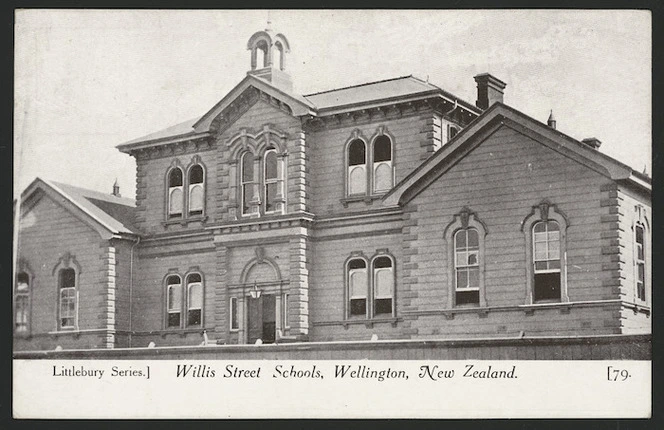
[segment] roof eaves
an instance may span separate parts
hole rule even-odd
[[[149,140],[122,144],[115,146],[120,151],[126,153],[136,150],[155,146],[159,146],[194,139],[198,139],[208,137],[212,134],[208,132],[202,132],[198,133],[192,130],[191,132]]]

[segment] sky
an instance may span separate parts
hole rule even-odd
[[[268,14],[275,30],[287,36],[291,49],[286,62],[297,92],[304,94],[412,74],[439,86],[474,105],[476,98],[475,74],[488,72],[507,83],[504,102],[544,123],[553,109],[558,130],[577,139],[596,137],[602,141],[601,151],[640,171],[651,173],[651,17],[648,11],[483,10],[465,11],[435,10],[311,10],[191,11],[105,10],[23,10],[16,12],[15,39],[14,195],[39,177],[110,193],[116,177],[124,197],[135,197],[135,163],[133,158],[116,150],[118,144],[203,115],[243,79],[251,64],[246,45],[252,33],[265,28]]]

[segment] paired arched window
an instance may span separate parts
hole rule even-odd
[[[171,169],[168,175],[168,218],[178,218],[182,217],[183,211],[183,204],[184,198],[183,187],[184,183],[183,178],[183,172],[181,168],[177,167]]]
[[[393,146],[390,137],[384,134],[380,134],[372,142],[370,151],[368,151],[367,144],[359,137],[354,139],[348,144],[346,165],[347,169],[347,195],[352,197],[370,194],[380,194],[388,191],[394,186],[393,155]]]
[[[173,167],[168,171],[167,180],[167,219],[181,219],[187,217],[195,217],[204,215],[205,201],[205,171],[203,166],[199,163],[195,163],[187,170],[186,179],[183,168],[177,166]]]
[[[394,296],[395,284],[393,259],[387,256],[378,256],[371,261],[371,271],[368,270],[368,262],[363,258],[352,258],[347,263],[347,294],[348,300],[346,317],[362,317],[394,315],[395,309]]]
[[[73,268],[64,268],[59,270],[58,275],[58,292],[59,296],[58,317],[58,325],[60,329],[74,329],[77,325],[77,296],[76,273]]]
[[[202,280],[202,276],[198,273],[191,273],[186,276],[184,285],[181,278],[178,274],[169,275],[166,279],[166,328],[180,328],[202,326],[203,298],[204,288]]]
[[[480,300],[480,245],[478,232],[475,228],[459,229],[454,236],[454,256],[455,278],[455,305],[470,304],[479,304]]]
[[[17,282],[14,294],[14,329],[16,333],[27,333],[29,330],[30,306],[30,278],[28,274],[24,272],[19,272],[16,281]]]
[[[240,159],[240,199],[242,207],[241,215],[249,215],[272,214],[280,211],[279,202],[284,203],[281,177],[283,169],[278,166],[284,161],[280,157],[275,147],[271,146],[266,149],[260,163],[256,162],[256,157],[249,151],[243,153]]]

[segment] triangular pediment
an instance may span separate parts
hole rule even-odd
[[[565,156],[572,162],[580,163],[612,180],[630,182],[650,193],[651,187],[650,178],[633,170],[628,166],[518,111],[501,103],[497,103],[473,121],[451,141],[440,149],[393,188],[383,199],[383,205],[388,206],[404,205],[441,176],[501,127],[509,127],[530,138],[533,142],[541,144]]]

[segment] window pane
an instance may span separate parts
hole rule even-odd
[[[241,175],[243,184],[244,183],[253,181],[253,174],[254,164],[253,155],[249,153],[245,153],[242,158],[242,173]]]
[[[180,325],[180,313],[178,312],[176,313],[169,313],[168,318],[168,327],[179,327]]]
[[[272,150],[267,152],[265,158],[265,179],[268,180],[277,178],[277,158],[276,151]]]
[[[467,237],[468,247],[471,248],[478,248],[479,246],[479,236],[477,230],[473,229],[468,229],[467,232]]]
[[[558,241],[559,239],[559,231],[549,231],[548,234],[548,241]]]
[[[467,269],[457,269],[457,289],[461,289],[468,288],[468,274]]]
[[[17,282],[20,284],[25,284],[27,288],[27,286],[29,282],[29,278],[28,274],[24,272],[20,272],[17,276]]]
[[[546,227],[549,232],[558,231],[559,231],[559,227],[557,222],[553,221],[549,221],[546,223]]]
[[[534,279],[534,301],[543,300],[560,299],[560,272],[554,273],[535,274]]]
[[[468,284],[469,288],[479,288],[479,268],[472,268],[468,269]]]
[[[392,299],[390,298],[383,298],[375,300],[375,314],[392,314]]]
[[[638,259],[643,261],[644,259],[644,254],[643,245],[639,244],[637,244],[637,257]]]
[[[545,232],[546,230],[546,223],[544,222],[539,222],[535,224],[534,228],[534,232],[536,233],[541,232]]]
[[[173,275],[168,277],[167,282],[168,285],[180,284],[180,277],[176,275]]]
[[[170,191],[169,214],[182,214],[182,205],[183,203],[182,198],[183,194],[181,188],[174,188]]]
[[[351,273],[349,278],[350,286],[350,295],[355,298],[362,297],[366,297],[367,293],[367,275],[366,270],[357,270],[352,272]]]
[[[466,291],[456,291],[456,305],[471,304],[479,304],[479,291],[468,290]]]
[[[354,259],[349,262],[349,269],[355,269],[366,268],[366,263],[364,260],[360,259]]]
[[[271,184],[266,184],[265,189],[265,202],[266,206],[265,210],[268,212],[275,210],[275,200],[277,188],[277,183],[269,183]]]
[[[178,187],[183,185],[183,177],[182,170],[178,168],[175,168],[170,171],[169,176],[169,187]]]
[[[375,174],[375,191],[384,191],[388,190],[392,188],[392,169],[390,163],[382,163],[376,167]]]
[[[365,143],[360,140],[354,140],[349,146],[349,159],[348,166],[361,165],[366,164],[366,153]]]
[[[536,261],[535,264],[535,269],[536,271],[541,270],[547,270],[548,268],[548,266],[547,261]]]
[[[547,233],[545,232],[539,232],[541,233],[536,233],[534,234],[534,238],[535,242],[541,243],[545,243],[547,240]]]
[[[643,264],[638,264],[638,281],[642,283],[645,283],[645,265]]]
[[[391,161],[391,142],[388,136],[379,136],[374,142],[374,162]]]
[[[537,261],[546,260],[547,258],[547,254],[546,243],[535,242],[535,260]]]
[[[456,259],[456,263],[457,267],[462,266],[466,266],[468,263],[468,256],[467,252],[463,252],[457,251],[456,255],[457,255]]]
[[[15,328],[17,332],[27,331],[28,313],[28,297],[25,295],[20,295],[16,297],[15,308],[16,308],[15,319]]]
[[[560,257],[560,242],[556,240],[557,241],[549,242],[549,248],[548,252],[549,252],[548,258],[552,260],[555,259],[559,259]]]
[[[374,264],[374,268],[387,268],[392,267],[392,262],[390,258],[388,257],[380,257],[375,259]]]
[[[201,309],[197,309],[193,310],[189,310],[187,315],[187,325],[189,326],[200,325],[201,323],[201,317],[202,313]]]
[[[30,288],[29,287],[28,283],[19,281],[19,282],[17,285],[17,291],[21,292],[26,291]]]
[[[644,235],[643,228],[639,226],[637,226],[636,229],[636,242],[640,244],[643,244],[644,242]]]
[[[249,204],[253,198],[253,185],[249,184],[250,185],[243,185],[243,209],[242,213],[245,214],[249,212]]]
[[[60,288],[75,288],[75,271],[69,267],[68,269],[64,269],[60,270]]]
[[[189,287],[189,294],[188,303],[189,309],[201,309],[203,301],[203,289],[201,284],[191,284]]]
[[[198,211],[203,211],[204,190],[202,185],[198,184],[199,185],[194,185],[190,187],[189,206],[191,212]]]
[[[366,315],[366,299],[351,299],[350,304],[350,314],[353,315]]]
[[[169,311],[174,311],[172,310],[178,311],[181,309],[182,303],[182,290],[180,286],[170,286],[168,289],[168,307]]]
[[[350,181],[349,194],[362,194],[366,192],[366,177],[365,166],[356,166],[351,169],[349,183]]]
[[[201,275],[197,273],[192,273],[194,274],[190,274],[187,278],[187,283],[189,284],[196,283],[200,283],[202,280]]]
[[[560,260],[558,259],[554,260],[549,260],[548,263],[548,268],[551,269],[560,269],[561,265],[560,264]]]
[[[203,168],[199,165],[195,165],[190,169],[189,176],[189,181],[190,185],[193,184],[202,184],[204,181],[204,175]]]
[[[392,297],[392,295],[394,280],[393,273],[391,269],[381,269],[376,271],[376,289],[375,294],[377,298],[381,298]]]
[[[455,248],[458,249],[465,249],[467,246],[467,239],[466,230],[461,230],[456,233],[455,238]]]
[[[467,264],[470,266],[474,266],[478,265],[478,251],[472,251],[468,252],[468,260]]]

